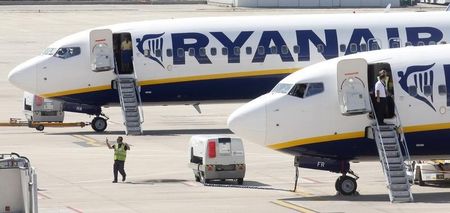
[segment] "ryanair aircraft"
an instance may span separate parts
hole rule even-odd
[[[349,161],[380,160],[387,180],[391,201],[413,201],[406,172],[410,167],[403,162],[413,159],[423,160],[430,159],[448,159],[450,152],[450,79],[450,64],[447,56],[450,52],[450,44],[436,46],[410,47],[361,53],[337,58],[310,66],[288,76],[277,84],[272,91],[246,104],[232,113],[228,121],[229,128],[239,136],[250,141],[296,156],[296,166],[301,167],[343,173],[336,182],[336,190],[343,194],[353,194],[357,187],[355,179],[346,175],[351,174],[357,177],[350,168]],[[387,71],[387,80],[383,81],[387,95],[387,112],[382,115],[373,112],[375,102],[374,87],[380,70]],[[375,116],[383,116],[386,124],[378,123]],[[421,182],[420,170],[413,175],[416,181]]]
[[[71,35],[53,43],[38,56],[19,65],[9,73],[9,81],[14,85],[28,92],[44,97],[64,102],[64,110],[95,115],[92,126],[96,131],[103,131],[106,127],[106,116],[102,112],[102,107],[121,105],[128,133],[141,133],[140,124],[143,120],[142,113],[139,109],[143,105],[158,105],[191,104],[198,108],[198,104],[242,101],[249,100],[267,92],[279,81],[289,74],[315,63],[340,56],[356,53],[388,48],[441,44],[450,41],[450,12],[431,12],[429,13],[404,13],[308,15],[195,18],[160,20],[121,24],[91,29]]]

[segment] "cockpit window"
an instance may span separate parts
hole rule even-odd
[[[42,55],[54,55],[56,52],[57,48],[46,48],[42,53]]]
[[[298,84],[297,84],[290,90],[288,94],[295,97],[304,98],[312,96],[323,92],[324,90],[324,88],[323,83],[300,83]]]
[[[292,84],[280,83],[278,84],[277,84],[271,92],[276,93],[280,93],[285,94],[289,92],[292,87]]]
[[[54,57],[65,59],[72,57],[73,57],[80,54],[81,50],[80,51],[80,47],[61,47],[63,48],[59,48],[54,55]]]

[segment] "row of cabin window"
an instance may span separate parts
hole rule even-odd
[[[408,93],[412,96],[414,97],[418,95],[418,90],[417,86],[413,85],[408,87]],[[430,85],[426,85],[423,87],[423,91],[422,91],[425,96],[431,96],[433,92],[432,90],[432,86]],[[447,95],[447,90],[446,85],[439,85],[438,88],[438,94],[442,96]]]
[[[349,46],[349,51],[352,53],[369,51],[370,50],[376,50],[380,49],[379,43],[374,41],[369,45],[365,43],[361,43],[358,51],[357,43],[351,43]],[[273,54],[289,54],[289,49],[287,45],[282,45],[279,51],[277,46],[271,46],[268,53]],[[230,51],[233,51],[234,55],[241,55],[241,48],[236,46],[231,50],[226,47],[221,48],[221,55],[228,55]],[[177,57],[183,57],[185,53],[184,48],[178,48],[176,54]],[[198,55],[202,56],[206,56],[207,49],[203,47],[198,49]],[[262,46],[258,46],[256,50],[259,55],[265,54],[266,49]],[[318,53],[324,53],[325,47],[322,43],[316,46]],[[245,54],[249,55],[253,55],[253,47],[245,47]],[[166,57],[173,57],[174,54],[173,49],[166,49]],[[392,41],[390,45],[394,48],[401,47],[401,43],[397,41]],[[196,54],[194,48],[188,48],[188,56],[195,56]],[[210,55],[214,56],[218,54],[217,48],[213,47],[210,50]],[[300,51],[300,47],[296,44],[293,48],[293,52],[297,55]],[[347,52],[347,47],[344,43],[339,46],[341,52]],[[155,51],[156,57],[161,57],[162,51],[159,49]],[[417,42],[417,46],[423,46],[426,44],[422,41]],[[437,43],[431,40],[427,45],[434,45]],[[406,42],[404,46],[412,46],[412,42]],[[445,44],[446,42],[442,40],[441,44]]]

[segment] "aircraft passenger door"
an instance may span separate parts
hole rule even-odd
[[[109,71],[114,69],[114,59],[113,46],[112,31],[108,29],[100,29],[96,30],[92,30],[90,33],[90,62],[92,71],[97,72]]]
[[[367,113],[371,111],[370,101],[370,97],[368,92],[367,73],[368,65],[365,59],[348,59],[339,61],[337,65],[337,85],[339,102],[341,113],[344,115],[353,115]]]

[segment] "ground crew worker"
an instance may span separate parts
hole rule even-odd
[[[387,93],[385,84],[386,72],[385,70],[381,70],[379,73],[379,78],[375,85],[375,96],[376,100],[375,109],[377,120],[380,126],[381,125],[385,125],[384,120],[387,103],[386,96],[387,98]]]
[[[108,139],[106,137],[106,143],[109,149],[114,149],[114,161],[113,170],[114,178],[113,183],[117,183],[118,172],[120,172],[120,173],[122,177],[122,181],[123,183],[126,179],[126,174],[124,168],[124,164],[126,159],[127,151],[128,150],[130,150],[129,144],[123,143],[123,137],[119,136],[117,139],[117,144],[112,146],[109,143]]]

